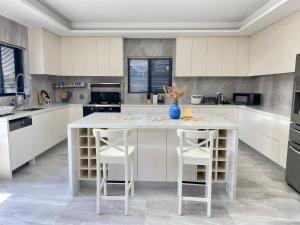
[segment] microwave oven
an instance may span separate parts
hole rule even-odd
[[[260,105],[261,94],[257,93],[233,93],[233,101],[235,104],[252,105]]]

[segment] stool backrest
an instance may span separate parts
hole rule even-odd
[[[185,152],[202,147],[204,147],[208,146],[210,157],[212,160],[213,155],[214,137],[215,139],[216,132],[215,130],[205,131],[192,130],[188,130],[178,129],[177,134],[180,139],[180,157]],[[201,140],[200,144],[197,140]]]
[[[116,149],[125,153],[126,159],[128,155],[128,136],[131,132],[131,130],[127,129],[93,129],[93,133],[95,137],[96,141],[96,149],[97,153],[98,153],[105,150],[110,147],[114,147]]]

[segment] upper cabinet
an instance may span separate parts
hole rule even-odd
[[[221,76],[222,74],[222,38],[218,37],[210,37],[208,38],[207,55],[207,60],[206,75],[209,76]]]
[[[123,63],[124,59],[123,48],[123,37],[60,37],[42,28],[29,28],[28,30],[30,74],[41,74],[69,76],[123,76]]]
[[[28,28],[28,35],[29,51],[28,49],[29,57],[29,62],[30,74],[41,74],[60,75],[60,40],[58,36],[42,28]]]
[[[191,55],[192,59],[191,60],[192,65],[191,66],[191,70],[192,76],[204,76],[206,75],[207,55],[208,41],[206,37],[193,37],[192,40],[192,49],[194,49],[190,51],[193,53]]]
[[[295,72],[296,55],[300,53],[300,33],[299,29],[300,23],[300,12],[297,12],[277,22],[255,34],[250,38],[250,63],[249,74],[253,76],[254,75],[263,75],[283,73]]]
[[[124,60],[123,53],[123,38],[113,37],[109,39],[109,76],[123,76],[124,64],[123,65]]]
[[[93,76],[97,74],[98,74],[98,69],[97,52],[97,48],[94,47],[97,46],[97,37],[84,37],[84,74],[87,76]]]
[[[69,76],[73,75],[72,64],[72,51],[71,53],[72,47],[72,37],[61,37],[60,41],[61,47],[60,56],[61,54],[61,69],[60,74]]]
[[[192,52],[193,42],[192,38],[186,37],[181,37],[176,39],[176,76],[192,76]]]
[[[61,75],[86,76],[123,76],[123,38],[117,37],[61,37],[61,56],[62,60],[61,65]]]
[[[221,75],[224,76],[236,76],[237,74],[236,70],[237,66],[237,57],[238,59],[237,53],[237,49],[238,47],[237,42],[237,38],[235,37],[226,37],[221,40],[222,42],[221,49],[222,47],[221,62]]]
[[[185,76],[248,76],[249,47],[249,37],[181,37],[176,39],[176,76],[180,77]]]

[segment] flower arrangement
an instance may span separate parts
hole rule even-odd
[[[175,83],[173,83],[172,86],[168,87],[164,86],[163,88],[165,93],[168,97],[173,103],[178,103],[178,100],[185,94],[186,88],[185,86],[183,89],[181,89],[177,88]]]

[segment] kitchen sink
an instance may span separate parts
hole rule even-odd
[[[32,108],[28,108],[20,110],[21,111],[35,111],[43,109],[43,108],[34,107]]]

